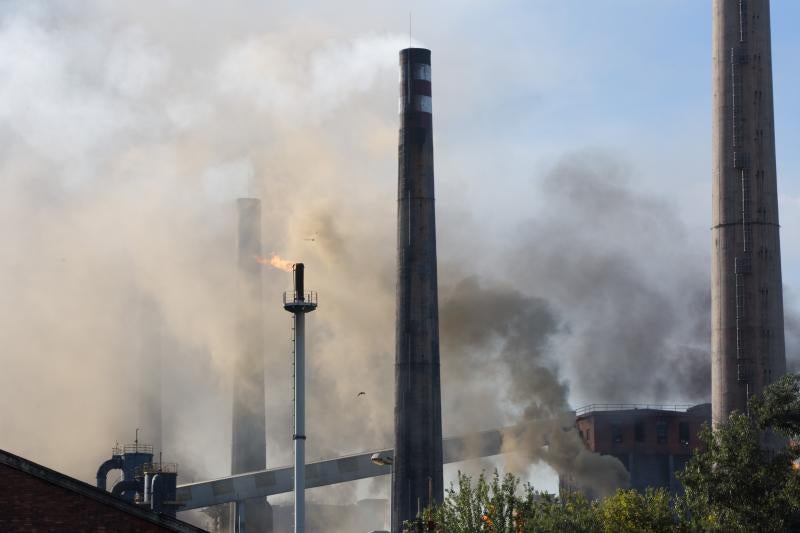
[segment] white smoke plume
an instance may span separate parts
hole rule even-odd
[[[230,369],[236,347],[233,328],[235,283],[235,198],[250,195],[263,198],[264,248],[309,263],[309,286],[323,294],[323,311],[311,321],[309,458],[380,447],[390,442],[391,384],[392,280],[361,246],[388,260],[392,255],[391,202],[375,209],[373,197],[392,197],[392,178],[374,181],[375,168],[393,168],[397,52],[407,38],[369,32],[341,40],[312,35],[304,47],[293,47],[293,27],[277,31],[242,31],[247,12],[238,12],[238,22],[227,29],[213,25],[214,8],[176,23],[193,6],[164,6],[169,28],[149,10],[87,2],[78,9],[70,3],[18,2],[0,10],[0,137],[2,263],[0,285],[6,304],[0,308],[0,337],[3,341],[0,404],[21,407],[0,412],[0,446],[88,481],[116,441],[133,440],[137,426],[144,441],[162,440],[165,459],[181,462],[181,481],[219,476],[229,471]],[[280,292],[290,284],[289,275],[265,266],[269,466],[285,465],[290,459],[291,344],[290,317],[280,306]],[[149,398],[163,398],[163,432],[155,427]],[[355,183],[366,196],[348,203],[342,198]],[[358,166],[341,149],[345,145],[360,153]],[[369,216],[387,222],[371,227],[360,222]],[[360,390],[367,390],[369,399],[355,399]],[[331,405],[342,417],[328,416]]]
[[[225,475],[230,469],[230,369],[234,352],[235,198],[245,195],[262,198],[264,252],[306,262],[308,288],[320,292],[320,309],[308,319],[308,459],[390,446],[393,411],[397,53],[409,40],[397,32],[372,32],[349,20],[346,33],[334,30],[342,10],[323,7],[316,21],[281,4],[247,1],[231,6],[213,2],[49,2],[30,0],[0,4],[0,293],[0,406],[0,447],[89,481],[115,441],[131,440],[138,425],[143,439],[162,439],[165,459],[179,461],[181,482]],[[693,245],[671,203],[637,192],[634,170],[602,151],[570,153],[560,162],[530,172],[538,196],[520,216],[512,240],[482,234],[489,221],[474,217],[455,177],[461,152],[448,138],[436,137],[442,307],[443,415],[446,436],[498,427],[594,401],[702,401],[708,396],[708,255]],[[268,466],[284,466],[291,461],[291,318],[280,306],[280,293],[290,286],[289,274],[264,266]],[[528,461],[542,461],[574,474],[594,471],[592,461],[567,442],[558,448],[554,427],[530,435]],[[434,97],[442,118],[461,114],[455,92],[485,87],[484,73],[465,67],[466,83],[444,60],[434,66]],[[358,486],[310,490],[312,498],[346,504],[363,495],[387,496],[384,479]],[[144,397],[162,397],[163,432],[154,428]],[[507,70],[485,50],[468,58],[485,62],[499,77]],[[545,86],[563,69],[550,65]],[[620,482],[612,466],[608,484]],[[464,97],[478,104],[483,95]]]

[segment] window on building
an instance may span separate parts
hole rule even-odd
[[[634,429],[635,431],[635,438],[636,442],[641,443],[645,442],[645,430],[643,420],[635,423]]]
[[[668,426],[666,420],[657,420],[656,423],[656,436],[657,444],[666,444],[668,439]]]
[[[622,429],[620,426],[611,426],[612,444],[619,444],[623,442],[623,438]]]
[[[679,422],[679,440],[680,444],[684,446],[688,446],[690,437],[689,424],[688,422]]]

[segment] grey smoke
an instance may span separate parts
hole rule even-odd
[[[475,361],[481,360],[490,367],[484,375],[491,376],[500,402],[506,400],[519,415],[519,419],[512,421],[526,423],[525,429],[505,432],[503,448],[510,452],[507,465],[514,471],[525,471],[530,462],[542,461],[551,466],[558,474],[569,477],[577,485],[591,488],[602,494],[608,494],[617,488],[627,486],[629,478],[624,466],[616,458],[600,456],[587,450],[574,427],[574,415],[568,404],[568,386],[559,378],[557,365],[551,359],[552,338],[562,328],[551,306],[543,299],[526,295],[510,287],[486,287],[474,278],[467,278],[457,283],[444,294],[441,324],[443,342],[446,347],[444,364],[446,381],[457,376],[467,378],[467,374],[457,374],[454,369],[476,369]],[[466,379],[470,380],[481,379],[479,373]],[[453,386],[453,382],[445,381],[445,386]]]
[[[515,243],[497,256],[494,272],[443,287],[441,316],[446,423],[461,427],[500,425],[496,422],[537,421],[528,432],[508,436],[510,445],[522,444],[527,460],[544,461],[560,473],[603,494],[627,483],[627,475],[619,461],[587,454],[576,431],[570,430],[572,415],[569,400],[585,403],[691,403],[707,401],[710,385],[708,270],[704,252],[690,243],[685,226],[667,200],[637,192],[629,167],[607,152],[589,151],[567,154],[539,180],[540,206],[534,217],[520,227]],[[523,468],[524,462],[515,462],[512,468]]]
[[[339,33],[308,28],[309,19],[294,12],[279,18],[266,2],[250,2],[240,8],[184,1],[160,5],[158,12],[140,3],[10,1],[0,12],[0,95],[3,252],[0,288],[7,303],[0,311],[1,403],[25,407],[0,412],[1,446],[89,481],[115,441],[132,439],[139,416],[134,395],[161,382],[165,459],[179,461],[182,481],[220,476],[229,471],[229,376],[235,271],[234,198],[243,195],[259,195],[264,203],[264,249],[307,262],[309,288],[321,291],[321,307],[309,323],[309,458],[381,448],[391,442],[396,174],[396,51],[407,43],[406,35],[362,34],[364,22],[339,8],[332,11],[347,27]],[[474,289],[516,299],[525,321],[497,305],[479,321],[500,317],[514,326],[484,326],[485,337],[448,338],[443,328],[443,403],[447,435],[497,427],[551,404],[557,413],[566,394],[575,405],[592,401],[703,401],[708,395],[708,272],[705,248],[693,245],[674,207],[662,199],[637,192],[636,173],[614,156],[595,151],[568,154],[538,182],[530,211],[521,211],[512,243],[499,243],[469,231],[487,221],[470,219],[474,205],[456,214],[452,194],[438,197],[442,272],[478,276]],[[269,467],[289,464],[291,456],[290,319],[278,302],[291,280],[282,272],[264,269]],[[162,345],[161,378],[140,354],[156,341],[130,324],[143,300],[151,303]],[[464,150],[441,142],[437,173],[441,193],[460,185],[453,178]],[[442,95],[450,82],[466,95],[460,74],[479,76],[469,87],[485,90],[484,73],[444,60],[439,69]],[[372,481],[365,489],[321,488],[320,499],[347,501],[376,492]],[[476,90],[470,101],[440,99],[441,119],[482,101],[484,94]],[[534,361],[501,358],[506,346],[536,353]],[[536,375],[511,388],[511,371]],[[477,253],[492,257],[491,272],[478,267]],[[357,391],[367,390],[369,401],[353,403]],[[459,324],[442,322],[449,333]],[[531,322],[541,331],[522,331]]]
[[[553,167],[540,182],[543,208],[519,230],[526,247],[513,251],[509,275],[524,287],[535,288],[536,294],[550,301],[563,317],[570,334],[561,336],[554,349],[571,379],[573,389],[581,402],[672,402],[689,403],[707,401],[710,390],[709,330],[710,326],[708,266],[706,250],[693,244],[675,206],[666,200],[636,191],[633,171],[608,154],[596,151],[570,154]]]

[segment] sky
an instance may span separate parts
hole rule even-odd
[[[320,308],[309,324],[309,457],[323,457],[383,447],[391,442],[394,295],[393,290],[397,120],[397,51],[410,43],[432,49],[433,91],[441,310],[444,322],[476,295],[514,297],[526,311],[539,304],[552,324],[528,360],[553,372],[571,406],[608,402],[696,402],[707,401],[711,143],[710,1],[686,0],[354,2],[177,0],[137,2],[7,0],[0,4],[0,243],[0,341],[0,447],[89,481],[113,442],[131,440],[134,426],[147,423],[145,401],[157,388],[164,399],[163,448],[182,464],[182,480],[222,476],[229,470],[229,378],[237,341],[232,337],[235,197],[262,198],[264,251],[307,262],[307,284],[320,291]],[[775,111],[788,359],[799,361],[800,227],[800,105],[797,101],[800,5],[792,0],[771,1]],[[503,355],[509,329],[496,328],[471,349],[459,336],[459,323],[449,320],[442,333],[444,434],[513,423],[531,399],[546,403],[540,391],[506,393],[513,366]],[[268,465],[277,467],[291,461],[289,318],[277,304],[290,279],[282,272],[265,270],[265,333],[267,341]],[[386,485],[379,481],[315,496],[331,502],[386,493]],[[553,472],[539,463],[523,474],[542,488],[555,489]],[[355,394],[364,389],[369,400],[353,405]]]

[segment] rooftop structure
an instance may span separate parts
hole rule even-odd
[[[587,448],[594,452],[615,457],[621,461],[630,474],[632,489],[641,490],[651,487],[662,487],[676,494],[682,489],[674,474],[683,468],[692,454],[700,445],[698,435],[702,424],[710,422],[710,404],[691,405],[670,405],[600,404],[587,406],[576,410],[576,426]],[[561,492],[577,489],[569,479],[563,477],[559,479]]]
[[[159,514],[93,486],[0,449],[0,531],[94,531],[198,533],[204,531],[165,514]]]

